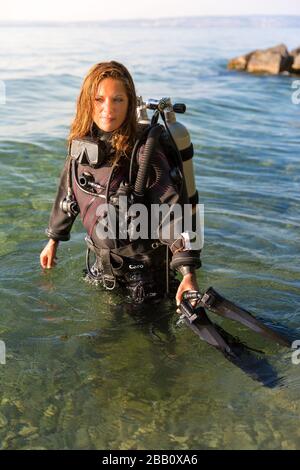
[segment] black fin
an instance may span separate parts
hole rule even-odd
[[[266,326],[260,321],[255,318],[250,312],[236,305],[232,302],[219,295],[211,286],[202,297],[202,302],[205,307],[206,308],[226,318],[239,322],[254,331],[286,347],[290,347],[290,341]],[[205,299],[207,294],[207,302]]]
[[[220,350],[223,354],[227,355],[231,355],[231,350],[229,346],[215,328],[214,324],[211,321],[208,317],[203,307],[197,308],[197,318],[191,323],[187,317],[184,318],[184,321],[188,327],[189,327],[203,340],[212,346]],[[183,301],[180,306],[181,311],[185,302]]]

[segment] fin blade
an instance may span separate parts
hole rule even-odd
[[[214,299],[210,305],[205,305],[206,308],[213,311],[217,314],[234,321],[236,321],[244,325],[250,329],[286,347],[290,347],[290,342],[285,338],[265,325],[260,321],[255,318],[252,313],[242,308],[230,301],[223,297],[218,293],[211,287],[205,292]]]
[[[223,354],[228,355],[232,354],[231,350],[229,346],[218,332],[213,324],[208,317],[204,309],[205,308],[200,308],[196,310],[200,317],[193,322],[191,324],[187,318],[185,318],[185,322],[187,326],[193,330],[201,339],[209,344],[214,347],[220,350]]]

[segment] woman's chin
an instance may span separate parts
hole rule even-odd
[[[111,132],[115,131],[118,127],[116,127],[116,123],[114,122],[97,122],[95,121],[97,125],[102,131],[107,132]]]
[[[108,126],[102,129],[104,132],[114,132],[117,128],[114,126]]]

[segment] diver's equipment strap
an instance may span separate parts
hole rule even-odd
[[[199,203],[199,196],[198,191],[196,191],[193,196],[189,197],[189,204],[193,205],[193,206]]]
[[[199,250],[200,246],[198,245],[199,239],[199,238],[196,232],[188,231],[181,233],[181,235],[178,239],[174,241],[170,248],[173,254],[175,254],[178,252],[194,250]]]
[[[166,246],[166,295],[169,296],[170,287],[169,274],[169,248],[170,247]]]
[[[103,284],[106,289],[110,290],[114,289],[116,284],[116,280],[112,270],[111,264],[110,253],[110,249],[108,248],[101,248],[98,252],[100,256],[103,272],[102,279],[103,277]]]
[[[180,150],[181,157],[183,162],[184,162],[191,159],[194,155],[194,152],[193,145],[191,142],[190,146],[184,149]]]
[[[87,235],[85,238],[88,248],[88,250],[92,250],[96,255],[97,259],[99,256],[101,263],[101,276],[103,283],[104,287],[109,290],[115,289],[116,281],[114,274],[112,270],[111,261],[111,250],[108,248],[97,248],[94,244],[91,238]]]

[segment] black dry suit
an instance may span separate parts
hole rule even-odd
[[[90,137],[105,147],[104,157],[99,164],[93,165],[83,159],[76,159],[69,155],[64,166],[46,234],[49,238],[60,241],[69,240],[72,226],[78,213],[87,232],[86,241],[88,246],[87,255],[87,270],[91,278],[98,280],[108,289],[113,289],[116,283],[127,288],[133,301],[140,302],[161,299],[173,286],[173,292],[178,283],[173,273],[186,265],[192,269],[200,267],[200,250],[187,250],[179,236],[172,236],[174,220],[170,217],[169,237],[163,238],[165,232],[161,233],[161,224],[158,225],[154,235],[150,229],[152,216],[149,215],[147,238],[141,226],[142,238],[131,237],[123,231],[125,224],[127,229],[126,215],[120,203],[120,195],[124,206],[124,201],[128,201],[127,210],[132,200],[132,188],[129,184],[129,175],[136,177],[143,162],[143,155],[147,146],[147,142],[139,148],[135,164],[130,167],[130,159],[125,155],[119,160],[119,164],[113,165],[114,150],[110,143],[111,134],[104,133],[94,124]],[[146,192],[133,203],[144,203],[150,215],[153,205],[169,205],[177,204],[182,206],[189,203],[183,179],[179,183],[172,175],[172,164],[163,146],[159,144],[152,155],[150,165],[147,171]],[[115,230],[118,236],[111,236],[111,231],[107,232],[108,221]],[[89,255],[92,251],[96,256],[96,262],[91,267]],[[63,210],[63,201],[69,200],[69,211]],[[108,206],[117,209],[112,214]],[[117,214],[116,221],[113,214]],[[130,220],[134,222],[134,215]]]

